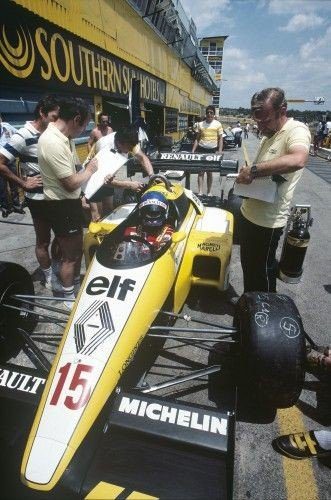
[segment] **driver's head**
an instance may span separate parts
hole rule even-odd
[[[139,205],[139,213],[141,222],[143,229],[147,231],[152,232],[156,231],[163,227],[166,221],[168,214],[168,209],[169,205],[167,200],[163,194],[157,191],[147,191],[141,198]]]

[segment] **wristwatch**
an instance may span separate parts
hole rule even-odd
[[[252,178],[253,179],[257,178],[258,174],[257,166],[258,165],[254,164],[251,166],[250,173],[250,174]]]

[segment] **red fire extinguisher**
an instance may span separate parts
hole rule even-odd
[[[309,227],[312,226],[313,220],[311,217],[311,209],[310,205],[298,205],[292,207],[286,228],[281,256],[279,264],[279,278],[283,281],[289,283],[299,283],[303,272],[303,265],[310,238]]]

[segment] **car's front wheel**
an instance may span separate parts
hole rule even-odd
[[[240,331],[241,387],[259,399],[264,404],[274,408],[286,408],[295,404],[302,390],[305,372],[305,344],[304,331],[300,315],[293,301],[287,296],[274,293],[256,292],[250,292],[242,295],[236,306],[234,323]]]

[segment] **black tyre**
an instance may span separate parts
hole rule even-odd
[[[19,351],[22,345],[21,338],[17,332],[17,328],[19,327],[30,333],[36,325],[36,316],[20,310],[7,308],[5,305],[10,305],[19,308],[21,307],[20,301],[11,297],[15,294],[21,294],[34,295],[34,286],[30,275],[22,266],[12,263],[4,262],[0,262],[0,357],[2,360],[7,359]],[[33,310],[33,305],[22,305],[26,309]]]
[[[276,408],[285,408],[294,405],[298,399],[302,389],[305,375],[305,344],[304,331],[300,315],[293,301],[287,296],[274,293],[251,292],[242,295],[236,307],[234,323],[240,329],[241,343],[242,383],[240,384],[247,391],[256,396],[261,403]]]
[[[226,210],[227,210],[233,214],[234,220],[234,226],[233,243],[238,245],[239,241],[239,226],[240,210],[242,203],[242,198],[238,196],[233,193],[233,188],[229,190],[228,196],[226,204]]]

